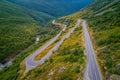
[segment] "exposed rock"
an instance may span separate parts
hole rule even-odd
[[[82,80],[84,79],[80,79],[82,78],[80,77],[76,80]]]
[[[117,66],[115,67],[120,67],[120,63],[119,63],[115,65]]]
[[[109,76],[112,75],[107,71],[105,72],[106,80],[109,80]]]
[[[37,44],[38,43],[40,39],[40,35],[37,35],[36,38],[35,44]]]
[[[52,75],[53,75],[55,70],[53,69],[51,69],[50,73],[48,75],[48,80],[51,80]]]
[[[65,71],[66,67],[63,67],[59,69],[59,73],[61,73]]]
[[[52,76],[54,73],[54,69],[52,69],[49,74],[49,76]]]
[[[111,75],[109,80],[120,80],[120,76],[116,75]]]

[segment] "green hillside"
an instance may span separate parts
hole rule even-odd
[[[31,10],[25,8],[12,3],[4,0],[3,0],[1,1],[0,2],[0,62],[3,62],[10,58],[7,56],[14,56],[19,53],[20,53],[22,49],[23,50],[27,48],[29,46],[35,42],[36,35],[44,35],[49,33],[50,32],[50,28],[41,27],[46,24],[45,23],[54,18],[54,17],[48,15],[44,13]]]
[[[14,18],[18,17],[19,20],[19,17],[30,18],[28,19],[32,20],[30,19],[38,21],[41,23],[43,23],[43,24],[51,19],[55,18],[45,13],[38,11],[40,12],[32,10],[18,5],[10,2],[8,1],[3,0],[1,1],[0,2],[0,18]]]

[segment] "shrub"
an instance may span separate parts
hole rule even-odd
[[[50,57],[50,63],[54,62],[53,61],[52,57],[51,59]]]
[[[74,55],[84,56],[82,48],[76,48],[73,52]]]
[[[66,56],[63,61],[68,62],[72,62],[70,63],[77,62],[78,61],[78,57],[77,57],[72,54],[71,54],[67,56]]]
[[[61,49],[59,53],[61,54],[59,55],[65,55],[70,54],[70,49],[65,47],[66,48]]]
[[[75,72],[78,73],[80,72],[80,66],[78,66],[75,68]]]

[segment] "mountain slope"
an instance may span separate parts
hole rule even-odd
[[[8,1],[3,0],[1,1],[0,2],[0,18],[12,18],[19,17],[17,18],[21,17],[28,18],[39,21],[44,24],[45,20],[48,20],[46,22],[53,18],[55,18],[45,13],[38,11],[40,12],[32,10],[18,5],[10,2]]]
[[[67,15],[77,11],[79,10],[91,2],[93,0],[7,0],[10,1],[19,5],[21,5],[30,9],[43,12],[56,17],[61,16]]]
[[[8,60],[9,60],[9,56],[13,56],[21,52],[21,50],[25,49],[33,43],[34,43],[36,35],[39,34],[39,35],[43,35],[49,32],[50,32],[50,29],[46,28],[41,27],[42,26],[48,26],[45,24],[56,17],[65,15],[69,14],[78,10],[86,5],[92,1],[90,0],[86,1],[82,0],[83,1],[78,0],[74,1],[75,0],[58,0],[60,1],[55,0],[49,1],[51,0],[36,0],[38,1],[30,0],[1,0],[0,3],[0,36],[2,36],[0,40],[1,45],[0,46],[0,64],[1,62],[3,63]],[[24,42],[20,42],[21,39]],[[23,46],[21,47],[16,47],[18,46]],[[47,29],[45,31],[45,28]],[[44,34],[42,34],[43,32]],[[19,35],[19,39],[18,37]],[[66,5],[67,4],[69,5]]]

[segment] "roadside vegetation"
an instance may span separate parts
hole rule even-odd
[[[22,80],[28,79],[37,80],[35,79],[47,80],[45,79],[60,80],[70,80],[83,79],[84,72],[85,66],[86,61],[85,60],[86,58],[84,54],[83,47],[82,31],[82,27],[80,26],[77,28],[76,28],[72,35],[63,42],[63,43],[57,51],[53,52],[52,56],[43,64],[39,66],[31,71],[25,76],[23,77],[24,76],[18,77],[24,79]],[[68,27],[69,29],[69,26]],[[45,76],[47,77],[44,77]]]
[[[105,13],[95,17],[90,18],[89,21],[89,25],[90,27],[93,31],[93,35],[96,45],[97,45],[96,50],[98,58],[98,60],[102,70],[102,72],[105,78],[105,80],[111,80],[109,79],[116,80],[114,79],[119,80],[120,78],[119,79],[120,73],[120,49],[119,51],[120,47],[120,15],[119,17],[120,11],[120,2],[117,3],[111,6],[106,9],[102,10],[105,11],[109,9],[109,11]]]
[[[45,56],[57,43],[57,42],[61,40],[63,36],[67,35],[65,34],[69,32],[71,28],[70,27],[66,27],[68,28],[64,31],[62,31],[62,33],[54,43],[53,43],[49,46],[43,51],[35,57],[36,62],[38,60],[39,60]],[[63,27],[64,29],[63,25],[58,26],[62,28]]]
[[[71,22],[78,18],[86,19],[88,23],[88,26],[89,32],[91,36],[92,42],[93,42],[95,51],[99,65],[100,66],[103,77],[104,80],[119,80],[120,78],[120,49],[119,51],[120,47],[120,20],[119,16],[120,12],[119,7],[120,9],[120,1],[117,2],[112,5],[107,7],[96,13],[96,12],[104,6],[109,4],[113,2],[115,0],[95,0],[95,1],[82,10],[76,13],[65,17],[65,18],[70,20]]]

